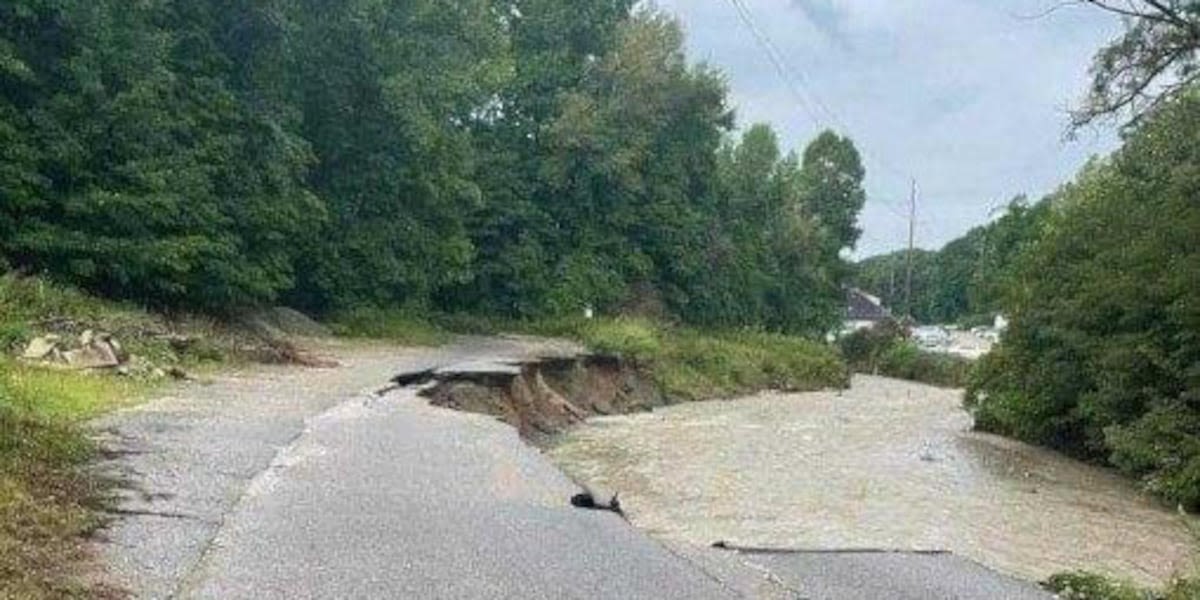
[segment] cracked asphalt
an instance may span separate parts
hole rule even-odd
[[[841,555],[753,555],[658,542],[609,512],[574,509],[567,501],[579,488],[506,425],[491,418],[430,407],[411,387],[379,393],[395,375],[461,363],[487,364],[577,351],[568,344],[521,339],[469,338],[442,349],[405,349],[376,345],[323,343],[322,352],[342,362],[341,368],[255,367],[221,376],[209,383],[189,383],[156,400],[96,423],[114,457],[99,467],[125,480],[118,511],[96,548],[114,582],[138,598],[289,599],[322,598],[614,598],[1047,598],[1032,585],[1005,578],[955,557],[856,557]]]
[[[567,498],[579,489],[507,426],[491,418],[434,408],[408,388],[375,395],[396,374],[453,363],[515,358],[546,350],[524,343],[491,339],[431,351],[353,346],[327,348],[344,365],[339,369],[257,368],[224,376],[209,384],[188,384],[168,396],[97,423],[118,455],[103,467],[128,481],[115,519],[98,548],[116,583],[140,598],[737,598],[729,587],[609,513],[571,508]]]

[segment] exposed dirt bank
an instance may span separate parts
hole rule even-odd
[[[671,403],[638,367],[615,357],[580,354],[573,356],[542,357],[514,363],[465,363],[422,373],[403,374],[396,379],[397,384],[408,385],[430,381],[434,382],[420,393],[436,406],[495,416],[516,428],[522,437],[535,443],[541,443],[592,416],[640,412]]]

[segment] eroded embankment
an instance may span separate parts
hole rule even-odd
[[[428,371],[399,375],[394,381],[401,386],[427,384],[420,393],[436,406],[495,416],[516,428],[522,437],[534,443],[539,443],[592,416],[624,414],[644,411],[673,403],[638,365],[617,357],[598,355],[580,355],[572,357],[535,358],[518,362],[496,362],[459,364]]]

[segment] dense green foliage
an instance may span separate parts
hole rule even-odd
[[[323,314],[352,312],[366,307],[534,318],[579,313],[587,305],[603,312],[666,316],[698,324],[822,334],[837,321],[845,269],[838,254],[857,240],[855,221],[864,201],[862,164],[852,142],[827,131],[800,156],[784,155],[769,127],[753,127],[736,141],[721,74],[688,63],[677,23],[629,0],[469,0],[457,3],[302,0],[230,1],[13,0],[0,6],[0,260],[17,269],[42,273],[102,294],[160,307],[225,311],[278,300]]]
[[[981,362],[968,397],[980,427],[1059,448],[1085,458],[1106,461],[1143,480],[1148,488],[1191,509],[1200,508],[1200,285],[1200,202],[1200,99],[1192,95],[1174,101],[1128,136],[1123,148],[1108,159],[1093,163],[1055,196],[1041,236],[1019,262],[1006,309],[1013,321],[1000,346]]]
[[[14,266],[42,269],[106,294],[169,304],[187,302],[209,308],[264,299],[291,283],[292,237],[313,225],[321,210],[299,184],[308,156],[302,143],[284,132],[267,105],[251,92],[253,60],[242,60],[235,33],[256,20],[239,4],[96,1],[84,2],[16,1],[0,5],[0,153],[0,249]]]
[[[976,228],[937,251],[914,251],[911,307],[906,305],[905,285],[908,251],[900,251],[863,260],[855,266],[854,281],[856,286],[879,297],[898,314],[907,314],[924,323],[952,323],[975,319],[991,323],[991,317],[1003,308],[1007,289],[1014,276],[1012,267],[1028,246],[1037,238],[1050,210],[1051,201],[1043,201],[1031,206],[1022,198],[1016,198],[1009,205],[1005,214],[991,223]]]

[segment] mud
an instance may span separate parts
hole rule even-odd
[[[626,514],[634,525],[669,541],[702,546],[722,541],[731,546],[823,551],[854,549],[949,551],[1007,573],[1036,581],[1062,570],[1089,569],[1156,586],[1195,566],[1194,521],[1156,503],[1131,482],[1107,470],[1073,461],[1050,451],[971,431],[971,417],[961,409],[960,392],[874,377],[857,377],[850,391],[800,394],[768,393],[733,401],[683,404],[646,414],[596,418],[564,435],[548,453],[576,481],[619,491]]]
[[[642,412],[671,403],[638,367],[615,357],[591,355],[571,357],[558,356],[532,359],[518,363],[485,363],[456,365],[429,372],[402,374],[394,380],[401,385],[428,384],[421,392],[433,405],[462,411],[492,415],[513,426],[526,440],[539,445],[545,444],[554,436],[594,416]]]

